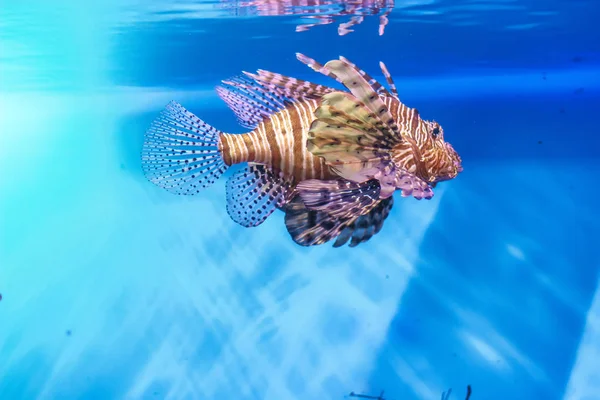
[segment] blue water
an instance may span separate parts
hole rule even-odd
[[[379,35],[379,16],[369,15],[347,35],[339,35],[338,26],[352,16],[332,16],[332,23],[297,32],[295,26],[316,21],[292,14],[315,9],[283,7],[281,12],[261,12],[259,6],[217,2],[127,0],[119,2],[3,2],[0,12],[0,400],[60,399],[215,399],[238,400],[351,399],[350,392],[393,400],[436,399],[452,387],[451,400],[463,400],[469,384],[473,399],[600,399],[600,236],[599,189],[600,32],[596,17],[600,8],[593,0],[464,0],[417,0],[394,3],[383,35]],[[439,185],[432,201],[398,197],[380,233],[356,248],[300,247],[289,237],[279,211],[256,229],[237,226],[225,211],[225,178],[195,197],[175,196],[149,183],[142,174],[139,156],[145,129],[169,100],[175,100],[223,131],[244,132],[213,88],[221,79],[260,68],[330,85],[329,80],[296,61],[296,51],[325,62],[342,54],[383,82],[377,62],[384,61],[395,78],[403,102],[442,124],[446,138],[462,156],[464,171],[456,179]],[[328,7],[330,15],[343,9],[338,0]]]

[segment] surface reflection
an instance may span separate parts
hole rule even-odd
[[[306,31],[316,26],[331,24],[338,18],[347,17],[348,21],[339,24],[337,32],[341,37],[354,31],[353,27],[362,23],[367,16],[379,15],[379,36],[383,35],[385,28],[388,23],[388,17],[396,5],[394,0],[348,0],[344,1],[338,0],[262,0],[240,1],[222,0],[222,7],[232,11],[237,15],[244,16],[248,15],[261,16],[298,15],[309,22],[301,23],[296,26],[296,32]]]

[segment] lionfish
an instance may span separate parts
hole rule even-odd
[[[147,178],[156,185],[176,194],[193,195],[212,184],[233,164],[247,163],[246,167],[233,174],[226,182],[227,211],[233,221],[245,227],[258,226],[276,209],[284,210],[286,227],[295,242],[307,246],[325,243],[337,237],[334,247],[339,247],[350,240],[350,247],[366,241],[379,231],[393,204],[392,194],[398,189],[403,197],[412,196],[418,199],[431,199],[436,183],[454,178],[462,169],[460,157],[449,143],[445,142],[443,129],[437,122],[421,119],[417,110],[409,108],[400,101],[394,82],[385,64],[379,63],[389,87],[389,91],[343,56],[322,65],[298,52],[297,59],[312,69],[341,83],[348,90],[341,90],[263,70],[238,76],[224,81],[216,89],[219,96],[235,114],[239,124],[252,131],[242,134],[224,133],[206,123],[176,102],[171,101],[146,131],[142,154],[142,167]]]

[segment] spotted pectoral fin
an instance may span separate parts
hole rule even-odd
[[[334,92],[323,96],[320,106],[315,110],[315,118],[308,132],[307,149],[314,155],[322,158],[337,174],[346,179],[361,182],[369,179],[379,170],[389,163],[391,155],[390,150],[396,144],[391,136],[385,134],[381,131],[386,129],[379,119],[350,93],[342,92]]]
[[[393,197],[377,201],[373,208],[365,214],[358,216],[350,214],[338,217],[332,216],[323,211],[308,209],[304,204],[300,196],[296,196],[292,201],[285,206],[285,224],[289,234],[296,243],[303,246],[311,246],[323,244],[337,238],[332,247],[340,247],[349,242],[349,247],[354,247],[367,241],[381,230],[384,221],[388,216],[393,204]]]
[[[393,147],[402,142],[400,136],[390,130],[386,123],[355,95],[345,92],[336,91],[327,94],[322,97],[319,106],[315,111],[316,120],[329,120],[336,123],[334,126],[339,126],[343,128],[353,128],[355,131],[349,131],[347,135],[352,136],[359,135],[364,145],[384,150],[391,150]],[[309,140],[311,140],[311,136],[309,131]]]
[[[376,91],[381,90],[381,85],[370,82],[365,79],[366,74],[341,56],[341,60],[332,60],[326,63],[324,67],[326,71],[338,78],[350,92],[372,112],[380,121],[382,126],[380,130],[398,143],[402,141],[399,128],[395,120],[379,95]]]
[[[377,116],[370,110],[356,97],[350,93],[346,92],[337,91],[326,94],[322,97],[319,106],[314,112],[316,119],[327,119],[334,123],[343,127],[350,127],[355,129],[359,132],[358,137],[362,142],[362,144],[383,149],[392,149],[398,142],[394,136],[389,134],[387,128]]]
[[[313,140],[309,140],[307,144],[307,149],[314,155],[322,158],[325,162],[336,174],[345,179],[357,182],[362,182],[371,178],[381,169],[390,162],[390,156],[386,153],[368,146],[364,146],[355,142],[359,138],[360,132],[349,133],[355,129],[351,127],[340,127],[332,125],[327,120],[318,120],[313,122],[311,130],[314,135]]]
[[[290,199],[294,186],[294,181],[292,177],[287,176],[261,164],[249,164],[247,167],[237,172],[228,179],[226,186],[227,211],[233,221],[245,227],[259,226],[277,208],[281,208]]]
[[[425,199],[430,199],[434,196],[433,188],[430,184],[411,173],[401,169],[397,170],[395,175],[394,186],[401,191],[401,195],[404,197],[412,196],[418,200]]]
[[[347,64],[360,74],[364,79],[377,94],[385,96],[391,96],[387,89],[382,86],[379,82],[370,76],[363,70],[360,69],[346,58],[340,55],[339,60]]]
[[[371,180],[360,183],[353,182],[346,180],[306,180],[299,183],[296,187],[296,191],[302,199],[303,202],[308,209],[322,211],[334,217],[349,216],[347,215],[359,216],[369,211],[376,203],[379,199],[380,189],[379,181],[375,180]]]

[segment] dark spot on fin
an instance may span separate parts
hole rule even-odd
[[[389,87],[390,87],[391,95],[399,99],[399,98],[396,86],[392,76],[391,75],[386,65],[382,62],[380,62],[380,67],[384,76],[385,77]]]
[[[354,181],[362,181],[371,177],[374,172],[382,170],[391,160],[391,149],[401,142],[401,138],[390,131],[383,122],[352,94],[345,92],[334,92],[323,96],[320,106],[315,110],[315,119],[312,123],[308,133],[307,150],[316,156],[323,158],[326,164],[333,168],[338,175],[346,179]]]
[[[377,93],[382,87],[381,85],[343,57],[338,60],[332,60],[325,64],[325,68],[341,80],[348,90],[372,112],[379,118],[386,129],[384,130],[390,135],[396,137],[400,137],[400,130],[385,104]]]
[[[293,193],[294,182],[292,177],[288,177],[264,165],[258,164],[251,164],[237,172],[228,179],[226,186],[227,211],[232,220],[245,227],[257,226],[264,222],[275,209],[283,207]]]
[[[217,94],[227,105],[232,110],[236,117],[239,124],[245,128],[249,129],[253,129],[261,122],[271,115],[284,108],[285,100],[282,96],[269,90],[246,76],[238,76],[222,82],[224,83],[216,87]]]
[[[142,168],[146,177],[156,185],[176,194],[192,195],[213,184],[227,169],[218,147],[218,142],[221,132],[198,118],[179,104],[172,100],[153,122],[145,134],[142,152]]]

